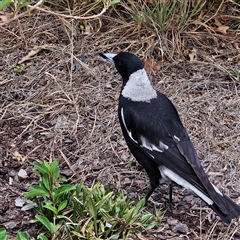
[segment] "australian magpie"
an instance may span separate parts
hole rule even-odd
[[[116,68],[122,77],[123,81],[121,92],[119,99],[118,114],[121,127],[124,137],[129,148],[136,159],[143,167],[146,171],[150,179],[151,187],[146,197],[147,200],[154,190],[159,184],[161,178],[170,182],[174,182],[184,187],[193,191],[215,211],[225,223],[230,223],[232,219],[240,216],[240,207],[224,194],[214,185],[209,180],[201,165],[193,145],[180,119],[177,111],[169,99],[163,94],[157,91],[153,88],[144,68],[142,61],[132,53],[126,52],[122,52],[118,54],[104,53],[100,53],[100,56],[112,63]]]

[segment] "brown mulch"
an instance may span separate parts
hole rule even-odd
[[[135,27],[135,23],[107,17],[85,23],[85,30],[79,29],[79,22],[70,23],[45,13],[39,13],[36,18],[33,14],[0,28],[0,191],[0,225],[6,228],[8,233],[14,235],[19,231],[26,231],[35,237],[37,226],[28,222],[35,215],[30,211],[22,211],[19,203],[29,186],[37,182],[36,176],[32,171],[31,163],[35,161],[51,160],[56,157],[61,161],[61,173],[74,183],[84,178],[87,185],[99,181],[106,185],[110,184],[113,189],[123,189],[132,200],[139,200],[144,197],[149,188],[148,178],[129,152],[123,139],[117,117],[117,103],[121,85],[121,79],[114,68],[98,57],[98,52],[107,51],[111,52],[128,51],[135,53],[151,65],[149,72],[154,86],[172,100],[196,148],[202,163],[209,177],[222,191],[240,205],[240,117],[240,92],[239,79],[227,73],[227,69],[239,70],[240,66],[239,49],[235,49],[233,43],[237,42],[237,38],[231,37],[231,45],[227,37],[219,37],[219,44],[213,47],[209,55],[215,56],[215,61],[205,61],[206,49],[200,49],[201,42],[209,43],[219,35],[213,37],[198,35],[198,45],[189,40],[189,34],[182,34],[187,42],[186,48],[198,47],[198,61],[189,61],[180,54],[174,55],[180,57],[173,60],[172,56],[162,56],[160,52],[160,42],[153,47],[149,48],[156,41],[158,36],[149,30]],[[223,224],[209,208],[190,192],[174,184],[174,213],[180,214],[181,221],[167,214],[158,228],[144,235],[146,239],[240,239],[239,221],[235,220],[228,226]],[[168,187],[162,184],[155,192],[147,207],[150,212],[157,208],[164,207],[168,196]],[[25,170],[28,176],[22,176],[20,170]],[[20,66],[24,67],[19,73],[15,66]],[[27,55],[33,50],[38,52],[32,56]],[[240,29],[235,29],[238,35]]]

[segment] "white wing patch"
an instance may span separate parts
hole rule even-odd
[[[223,195],[219,189],[212,183],[211,183],[214,188],[216,192],[222,196],[223,196]]]
[[[121,93],[124,97],[136,102],[150,102],[151,99],[157,98],[157,94],[156,90],[154,90],[148,77],[145,70],[141,69],[131,74],[128,81],[127,82]]]
[[[125,122],[123,108],[121,108],[121,116],[123,124],[128,134],[132,141],[133,141],[137,144],[139,144],[132,136],[131,130],[130,132],[127,127]]]
[[[168,149],[168,146],[160,141],[159,140],[159,145],[157,146],[149,142],[145,137],[141,136],[141,146],[151,151],[157,151],[162,153],[163,152]]]
[[[180,138],[179,138],[175,135],[174,134],[173,138],[175,141],[176,143],[176,141],[179,142],[180,142]]]
[[[187,189],[189,189],[196,193],[200,198],[204,200],[207,204],[212,205],[213,203],[213,202],[210,198],[205,195],[195,187],[184,179],[169,169],[164,166],[159,166],[159,171],[161,172],[161,176],[165,179],[169,179],[173,181]],[[217,192],[219,193],[220,191],[218,190]],[[214,184],[213,186],[215,187]]]

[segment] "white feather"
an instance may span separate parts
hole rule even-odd
[[[184,179],[169,169],[164,166],[159,166],[159,169],[161,173],[161,176],[166,179],[169,179],[173,181],[187,189],[189,189],[196,193],[200,198],[204,200],[207,204],[212,205],[213,203],[213,202],[210,198],[205,195],[195,187]]]
[[[131,130],[130,132],[127,127],[125,122],[123,108],[121,108],[121,116],[123,124],[129,136],[132,140],[133,141],[138,144],[138,143],[132,136]]]
[[[157,146],[149,142],[145,137],[141,136],[141,146],[151,151],[157,151],[162,153],[163,152],[168,149],[168,146],[160,141],[159,140],[159,145]]]
[[[121,93],[124,97],[136,102],[141,102],[139,101],[146,102],[150,102],[151,99],[157,98],[157,94],[156,90],[154,90],[148,77],[145,70],[143,69],[141,69],[137,71],[130,75],[129,79],[122,91],[122,93]]]
[[[219,189],[213,184],[211,183],[217,193],[219,193],[222,197],[223,195]]]
[[[175,141],[180,142],[180,139],[175,135],[173,136],[174,140],[177,140]]]

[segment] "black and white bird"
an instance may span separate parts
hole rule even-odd
[[[153,88],[144,68],[142,61],[132,53],[126,52],[122,52],[118,54],[106,53],[100,53],[100,56],[107,60],[115,66],[123,79],[123,83],[119,99],[118,114],[121,127],[124,137],[129,148],[136,159],[146,171],[150,180],[151,188],[147,194],[146,199],[148,199],[158,185],[161,178],[168,181],[176,183],[194,192],[215,211],[225,223],[230,223],[232,219],[237,218],[240,214],[240,207],[228,197],[221,192],[217,187],[210,182],[200,163],[194,147],[185,129],[182,124],[177,111],[169,99],[163,94],[157,91]]]

